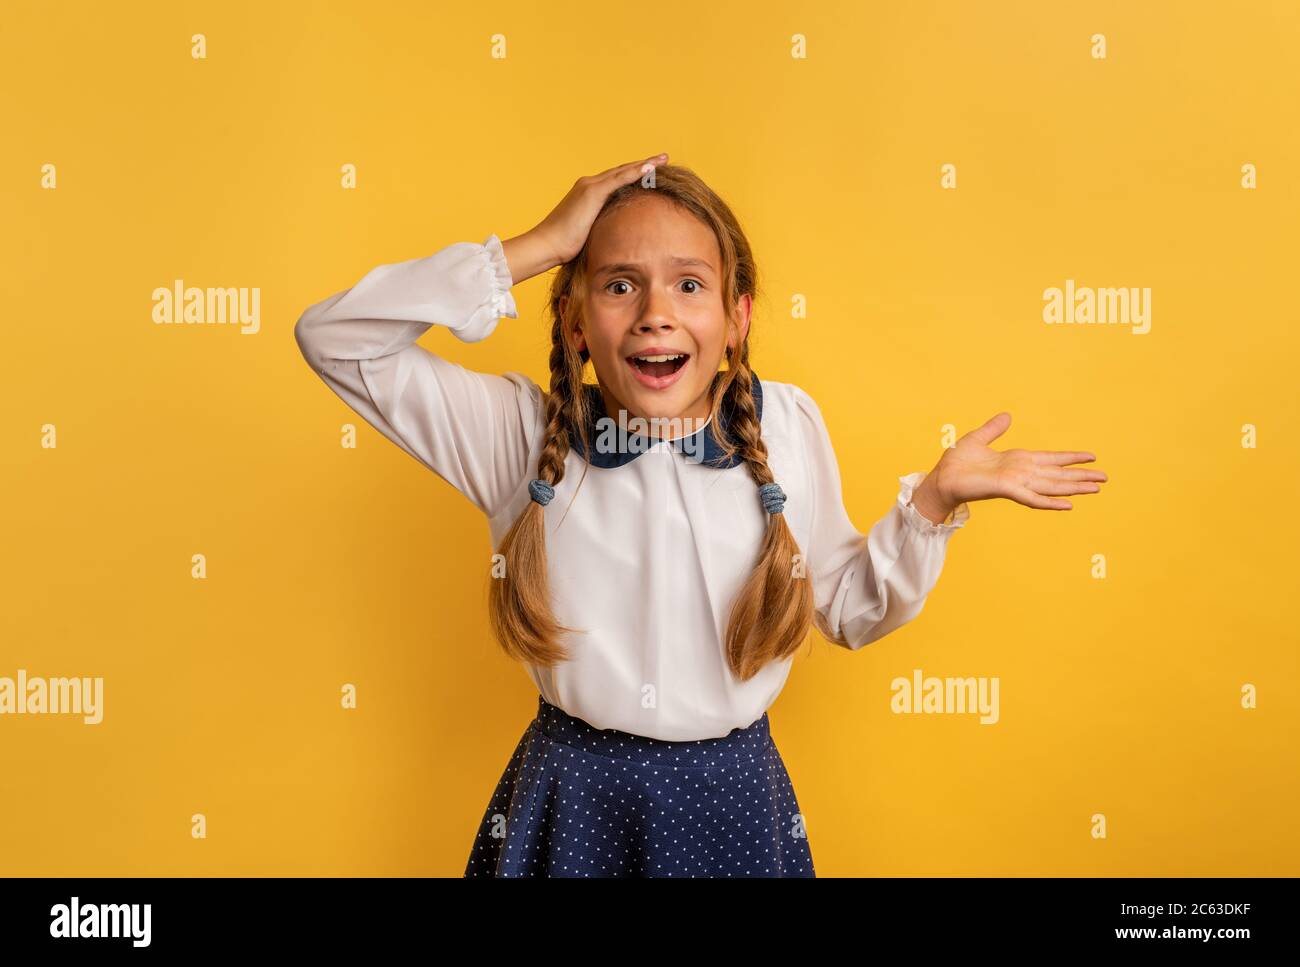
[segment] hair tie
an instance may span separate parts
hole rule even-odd
[[[554,496],[554,490],[552,486],[540,479],[533,479],[528,486],[529,492],[533,501],[543,506],[547,505],[551,501]]]
[[[781,487],[776,482],[771,482],[758,487],[760,497],[766,512],[773,515],[782,513],[786,497]]]

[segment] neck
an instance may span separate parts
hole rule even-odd
[[[682,413],[672,417],[649,417],[631,410],[625,406],[602,385],[597,384],[604,401],[606,416],[617,420],[628,433],[668,441],[689,437],[704,428],[711,421],[712,405],[711,387]]]

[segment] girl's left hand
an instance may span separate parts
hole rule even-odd
[[[926,504],[933,513],[945,516],[963,502],[995,498],[1006,498],[1035,509],[1071,510],[1071,502],[1059,498],[1070,495],[1100,492],[1100,484],[1108,479],[1104,472],[1093,468],[1076,468],[1069,465],[1094,461],[1096,457],[1089,452],[1012,449],[999,452],[988,445],[1004,433],[1011,424],[1011,414],[1002,412],[960,438],[955,446],[946,450],[938,463],[917,489],[912,503],[920,509]]]

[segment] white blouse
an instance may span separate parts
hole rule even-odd
[[[615,729],[675,742],[720,736],[756,721],[778,697],[794,657],[771,663],[745,683],[732,676],[723,651],[730,606],[756,561],[767,516],[746,465],[711,467],[676,440],[661,440],[611,466],[587,465],[582,451],[570,447],[563,476],[543,514],[554,611],[560,623],[580,631],[562,640],[572,658],[553,667],[525,666],[545,700],[599,729]],[[471,371],[415,343],[435,323],[467,343],[486,339],[502,316],[517,318],[510,271],[498,237],[491,234],[483,244],[458,242],[423,258],[376,267],[352,287],[307,308],[295,326],[295,338],[306,361],[357,414],[467,497],[487,517],[494,549],[528,504],[543,435],[544,390],[517,371],[498,375]],[[903,475],[897,500],[865,537],[853,526],[843,505],[838,465],[821,412],[811,397],[796,385],[756,379],[761,427],[775,479],[787,496],[784,511],[813,585],[816,627],[829,641],[853,650],[871,643],[918,616],[941,571],[949,538],[970,516],[965,502],[942,524],[931,523],[909,501],[924,472]]]

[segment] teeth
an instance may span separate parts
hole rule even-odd
[[[664,362],[674,360],[679,358],[683,358],[685,354],[666,354],[662,355],[640,356],[633,357],[639,360],[649,362]]]

